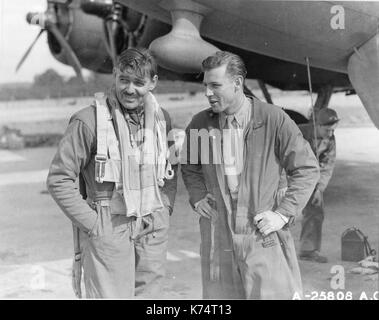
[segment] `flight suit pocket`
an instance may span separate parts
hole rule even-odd
[[[116,214],[111,214],[111,207],[107,206],[102,206],[98,213],[97,221],[90,236],[92,238],[102,238],[111,237],[118,234],[125,232],[129,229],[130,221],[129,223],[130,218],[126,217],[126,215]]]
[[[112,198],[110,202],[110,213],[113,215],[126,215],[126,206],[125,201],[121,193],[117,192],[114,192]]]
[[[146,239],[147,243],[151,245],[156,244],[167,241],[168,240],[169,222],[170,218],[169,213],[169,209],[166,207],[164,207],[160,210],[152,213],[152,217],[153,229],[152,231]]]
[[[163,207],[162,209],[152,213],[153,227],[153,229],[154,231],[162,229],[170,227],[169,226],[169,220],[170,218],[169,211],[168,207]]]
[[[105,175],[103,179],[104,181],[121,183],[122,180],[121,175],[121,162],[120,160],[108,159],[106,163],[105,164]]]
[[[142,223],[142,229],[135,238],[136,241],[151,245],[156,244],[167,241],[168,237],[169,223],[169,210],[166,206],[160,210],[155,211],[149,215],[144,217]]]
[[[246,146],[245,144],[246,159],[252,159],[252,163],[256,166],[261,163],[263,157],[265,153],[265,145],[261,142],[266,140],[265,133],[266,135],[265,125],[264,121],[255,123],[245,131],[245,140]]]

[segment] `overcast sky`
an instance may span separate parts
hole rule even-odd
[[[0,0],[0,83],[11,82],[27,82],[32,81],[35,74],[41,73],[48,68],[53,68],[66,77],[74,76],[75,74],[71,67],[65,66],[54,59],[50,52],[47,44],[46,33],[42,35],[25,62],[16,75],[15,70],[17,64],[28,47],[41,29],[37,26],[28,25],[25,18],[28,12],[42,12],[46,10],[47,4],[47,0]]]

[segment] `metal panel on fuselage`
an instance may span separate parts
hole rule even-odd
[[[304,64],[304,57],[309,56],[312,66],[340,72],[346,72],[347,60],[353,51],[353,46],[358,46],[367,41],[376,33],[379,16],[379,2],[362,3],[354,2],[294,1],[209,0],[197,0],[196,2],[210,8],[210,12],[204,19],[200,31],[203,36],[254,52],[284,60]],[[134,9],[145,13],[167,23],[171,23],[170,13],[160,6],[160,1],[144,0],[122,0],[121,2]],[[334,15],[331,11],[332,7],[337,5],[344,7],[345,29],[332,29],[331,22]]]

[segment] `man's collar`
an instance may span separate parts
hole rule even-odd
[[[143,107],[139,107],[136,109],[132,109],[132,110],[124,108],[124,114],[125,118],[127,121],[131,121],[137,124],[141,123],[141,120],[144,116],[144,109]]]
[[[245,118],[249,111],[249,108],[251,108],[251,102],[245,95],[245,98],[241,107],[235,114],[235,118],[239,126],[241,127]]]
[[[142,106],[137,107],[139,108],[134,109],[130,109],[124,108],[125,112],[131,114],[138,114],[139,116],[143,114],[144,112],[144,107]]]
[[[247,113],[249,112],[249,108],[251,108],[251,101],[249,97],[245,96],[243,103],[242,101],[242,106],[239,108],[237,112],[233,114],[234,116],[234,118],[240,127],[244,126],[243,125],[243,121],[245,118]],[[221,115],[221,124],[222,128],[225,127],[225,123],[228,116],[226,113],[222,112]]]

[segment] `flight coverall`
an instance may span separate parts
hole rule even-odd
[[[318,163],[308,143],[303,138],[295,123],[279,108],[250,97],[252,101],[251,119],[244,131],[244,164],[239,183],[245,185],[244,191],[239,190],[237,207],[240,201],[247,205],[247,210],[236,216],[236,205],[232,200],[226,184],[224,165],[213,161],[221,157],[213,155],[221,150],[214,144],[221,144],[218,140],[223,135],[211,134],[220,130],[218,114],[209,109],[196,114],[186,129],[186,138],[183,145],[181,163],[182,176],[190,197],[192,207],[209,193],[216,198],[212,206],[218,213],[218,217],[213,226],[211,220],[200,216],[202,282],[203,286],[203,298],[212,299],[291,299],[296,293],[302,296],[302,287],[300,273],[293,240],[289,228],[297,212],[302,209],[309,198],[319,177]],[[282,229],[263,238],[253,222],[254,215],[267,210],[276,210],[290,219]],[[209,134],[209,162],[204,164],[200,140],[190,139],[191,129],[206,130]],[[275,204],[277,189],[282,168],[286,170],[289,180],[288,190],[279,205]],[[191,157],[191,148],[196,148],[198,152],[197,162]],[[211,269],[216,270],[217,277],[213,277]]]
[[[321,191],[321,196],[323,197],[323,193],[328,185],[334,169],[336,157],[336,143],[334,134],[330,137],[317,139],[317,146],[315,142],[313,124],[305,124],[298,127],[302,132],[304,137],[310,144],[314,154],[318,153],[320,172],[320,178],[315,188]],[[322,238],[322,226],[324,219],[324,205],[323,198],[319,206],[312,203],[314,191],[303,211],[302,228],[300,238],[300,252],[320,251]]]
[[[135,227],[135,217],[126,217],[125,200],[120,193],[115,191],[115,183],[111,182],[99,183],[95,181],[95,158],[97,146],[96,133],[96,113],[95,106],[90,106],[73,115],[51,164],[47,180],[48,189],[54,199],[63,211],[74,224],[80,228],[80,243],[86,293],[86,298],[132,298],[136,295],[141,298],[157,298],[165,274],[169,221],[175,199],[177,178],[176,173],[177,167],[173,166],[175,173],[173,180],[165,180],[164,186],[159,189],[164,206],[162,210],[153,213],[145,217],[146,233],[136,240],[132,240],[131,236]],[[80,174],[86,187],[81,196],[76,183]],[[171,131],[171,121],[167,112],[162,109],[165,117],[167,133]],[[169,145],[174,142],[169,140]]]

